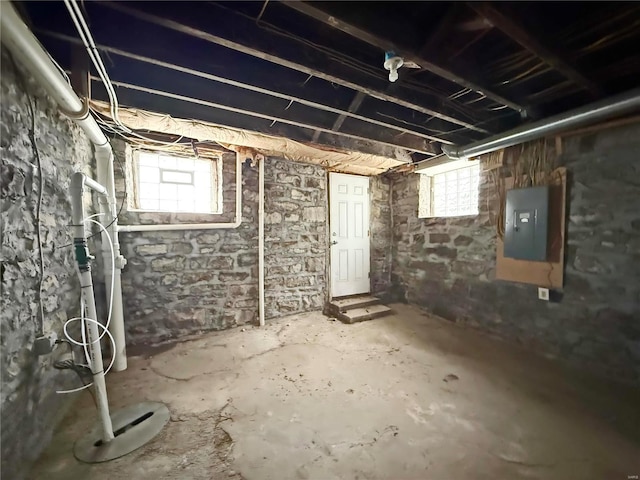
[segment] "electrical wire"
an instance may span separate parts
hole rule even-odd
[[[80,306],[80,317],[75,317],[66,321],[63,326],[63,332],[69,343],[79,346],[83,348],[87,365],[93,374],[100,373],[95,371],[88,349],[90,345],[100,342],[106,334],[111,340],[112,349],[111,347],[112,357],[109,366],[104,372],[105,376],[110,371],[115,361],[116,351],[116,344],[114,338],[108,330],[112,317],[115,279],[115,253],[111,239],[106,227],[93,218],[104,214],[100,213],[85,218],[84,221],[93,223],[99,226],[100,230],[106,235],[109,244],[111,256],[111,284],[109,306],[106,324],[104,326],[96,320],[85,317],[85,312],[86,306],[84,297],[81,293]],[[97,338],[90,342],[87,341],[86,324],[87,321],[96,323],[98,327],[104,330]],[[68,330],[68,325],[75,321],[81,321],[81,331],[82,341],[75,340]],[[77,392],[90,387],[94,383],[84,384],[83,380],[83,387],[69,390],[58,390],[56,393],[64,394]]]
[[[128,128],[120,120],[118,114],[118,108],[119,104],[115,90],[110,80],[105,67],[92,36],[90,30],[78,5],[76,0],[64,0],[65,5],[92,61],[105,87],[110,100],[111,115],[118,126],[127,132]]]
[[[108,336],[111,341],[112,349],[112,358],[107,368],[104,372],[104,376],[110,371],[114,363],[115,359],[116,344],[114,339],[110,332],[99,322],[93,319],[86,317],[83,318],[79,317],[75,317],[66,321],[64,325],[65,333],[66,335],[66,329],[68,324],[72,322],[81,320],[95,323],[98,327],[103,329],[104,333]],[[56,393],[61,394],[74,393],[83,390],[92,386],[94,382],[92,382],[81,387],[75,389],[65,390],[56,390]],[[89,366],[91,369],[93,374],[99,373],[101,372],[94,372],[91,364]]]
[[[119,104],[116,92],[101,57],[90,30],[76,0],[64,0],[65,5],[98,74],[107,92],[109,99],[110,111],[111,117],[117,128],[126,133],[146,141],[163,144],[164,143],[141,135],[133,131],[120,120],[118,112],[119,108]]]
[[[39,271],[38,292],[39,314],[39,322],[36,326],[37,330],[36,336],[40,336],[44,335],[44,319],[45,315],[42,294],[42,289],[45,271],[43,245],[41,231],[41,213],[43,200],[44,182],[44,178],[40,154],[35,137],[35,110],[33,105],[34,101],[29,93],[25,79],[18,67],[11,53],[7,52],[8,57],[11,62],[17,78],[24,93],[27,99],[27,104],[30,116],[30,124],[28,132],[29,139],[36,162],[36,166],[38,173],[38,180],[39,184],[38,191],[38,198],[36,208],[36,233],[39,255]]]

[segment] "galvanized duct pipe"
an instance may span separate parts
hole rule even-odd
[[[516,128],[512,130],[471,144],[464,147],[455,147],[443,145],[442,150],[451,160],[469,159],[504,148],[553,134],[565,129],[578,127],[635,111],[640,109],[640,87],[632,90],[546,119]],[[428,165],[428,159],[423,165]]]

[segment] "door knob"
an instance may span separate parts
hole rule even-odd
[[[334,245],[338,243],[338,242],[334,240],[334,241],[331,242],[332,245]]]

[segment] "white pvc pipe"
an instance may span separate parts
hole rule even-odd
[[[72,175],[70,188],[72,211],[72,226],[74,233],[74,245],[80,273],[81,291],[87,307],[88,317],[95,322],[87,322],[86,328],[88,333],[88,347],[90,354],[90,365],[93,375],[93,383],[96,395],[96,402],[103,432],[103,441],[107,442],[114,439],[113,429],[109,411],[101,347],[99,339],[99,331],[97,323],[97,314],[93,289],[91,270],[87,247],[87,238],[84,224],[85,216],[83,198],[85,184],[103,195],[107,193],[106,188],[94,181],[88,178],[83,174],[79,172]]]
[[[114,436],[109,410],[102,354],[99,338],[99,331],[97,323],[93,322],[86,322],[87,333],[91,360],[91,369],[93,373],[93,381],[96,394],[96,401],[103,432],[103,441],[106,442],[113,440]],[[88,318],[93,319],[97,319],[97,315],[91,273],[90,269],[81,272],[80,277],[82,292],[84,296],[87,307]]]
[[[102,230],[101,235],[101,246],[106,289],[106,299],[112,299],[112,318],[109,326],[109,330],[115,341],[114,363],[113,367],[115,371],[124,371],[127,367],[126,344],[123,310],[123,304],[121,282],[121,271],[126,262],[120,251],[120,247],[118,235],[118,230],[113,162],[113,153],[110,147],[109,149],[100,149],[96,151],[98,180],[105,185],[108,193],[104,198],[107,202],[102,207],[102,211],[107,213],[104,223],[107,227],[108,234]],[[112,253],[108,241],[112,242],[115,270],[111,271],[111,257]],[[113,294],[111,290],[113,284]]]
[[[236,153],[236,184],[235,191],[236,195],[235,204],[235,219],[233,222],[219,223],[159,224],[145,225],[122,225],[118,226],[118,231],[123,232],[154,231],[198,230],[225,229],[233,229],[239,227],[242,222],[242,168],[243,158],[240,153]]]
[[[259,224],[258,241],[258,254],[259,290],[259,326],[265,326],[265,296],[264,279],[265,275],[264,258],[264,214],[265,194],[264,189],[265,163],[266,157],[262,155],[259,160],[259,203],[258,220]]]
[[[0,2],[2,11],[0,17],[0,30],[2,42],[29,72],[40,86],[53,98],[63,112],[75,121],[83,130],[89,139],[95,146],[95,154],[98,171],[98,182],[106,187],[108,207],[105,224],[113,223],[109,228],[113,242],[117,266],[114,284],[119,288],[114,291],[113,313],[110,329],[116,343],[116,358],[113,369],[120,371],[126,369],[127,365],[121,290],[119,286],[120,270],[126,262],[120,253],[117,235],[117,227],[115,199],[115,187],[113,179],[113,152],[106,137],[96,122],[84,107],[81,101],[33,34],[19,16],[10,2]],[[105,282],[109,291],[112,273],[107,271],[105,266]],[[103,251],[107,247],[103,234]]]

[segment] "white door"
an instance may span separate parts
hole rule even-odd
[[[330,201],[331,275],[331,291],[333,297],[338,297],[370,292],[369,270],[370,266],[369,215],[369,177],[335,173],[329,173],[330,187],[329,191]]]

